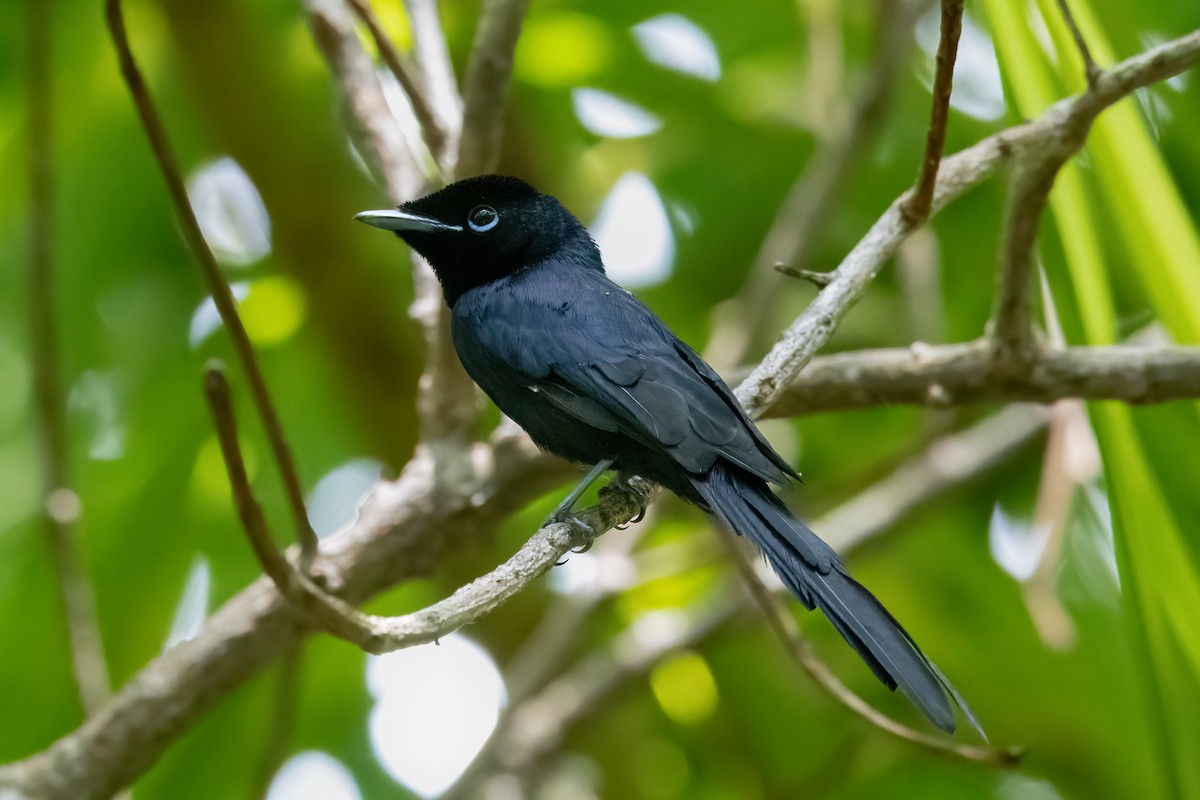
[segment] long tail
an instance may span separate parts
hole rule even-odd
[[[789,512],[764,482],[719,463],[705,475],[694,478],[692,483],[720,520],[739,535],[745,535],[761,549],[784,584],[808,609],[819,608],[883,683],[893,690],[899,687],[935,726],[949,733],[956,727],[950,698],[954,698],[974,725],[974,720],[956,692],[935,665],[924,656],[907,632],[869,591],[851,578],[835,552]]]

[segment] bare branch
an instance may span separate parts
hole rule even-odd
[[[731,533],[721,529],[720,534],[728,549],[730,558],[754,601],[775,633],[783,643],[789,655],[817,684],[831,698],[882,731],[941,755],[996,766],[1010,766],[1018,762],[1019,751],[968,745],[926,734],[899,723],[873,707],[847,687],[816,654],[811,644],[802,634],[794,618],[782,601],[763,584],[734,541]]]
[[[378,173],[390,202],[398,204],[414,197],[423,185],[422,174],[387,103],[373,62],[363,49],[353,26],[353,21],[344,4],[338,0],[305,0],[305,6],[314,39],[330,67],[346,110],[345,117],[358,148],[365,160]]]
[[[1085,78],[1088,86],[1093,86],[1100,75],[1101,71],[1093,59],[1087,44],[1077,24],[1071,11],[1067,0],[1057,0],[1063,19],[1073,38],[1083,64]]]
[[[836,551],[845,553],[892,527],[915,508],[957,486],[967,483],[1008,460],[1044,430],[1051,416],[1049,410],[1028,405],[1013,405],[965,430],[938,438],[920,454],[903,463],[887,476],[812,524]]]
[[[515,48],[530,0],[485,0],[472,48],[464,80],[463,97],[464,114],[455,177],[459,179],[494,171],[499,158]]]
[[[110,697],[111,688],[92,586],[82,565],[77,533],[80,501],[72,488],[54,298],[53,227],[53,96],[52,63],[53,0],[32,0],[28,3],[29,43],[29,83],[30,249],[28,271],[30,341],[35,415],[41,455],[43,520],[62,600],[74,678],[85,715],[94,712]]]
[[[1032,357],[1037,346],[1031,318],[1033,265],[1035,260],[1035,245],[1040,221],[1056,176],[1067,160],[1082,148],[1092,123],[1100,112],[1135,89],[1178,73],[1200,60],[1200,29],[1188,35],[1166,43],[1098,73],[1087,90],[1075,99],[1052,107],[1043,118],[1057,130],[1057,136],[1044,139],[1039,147],[1026,149],[1015,162],[1006,204],[1006,224],[1001,246],[1001,285],[993,316],[996,368],[1007,373],[1018,373]]]
[[[139,113],[144,128],[176,209],[185,238],[195,258],[249,382],[256,407],[267,434],[273,456],[282,478],[294,521],[296,537],[301,546],[303,560],[306,565],[316,556],[318,542],[308,518],[300,482],[293,458],[251,342],[237,312],[236,301],[204,237],[190,202],[182,175],[170,146],[166,131],[129,46],[120,0],[106,0],[106,18],[122,73]]]
[[[941,0],[940,35],[936,58],[936,70],[932,93],[931,121],[927,137],[925,152],[914,194],[901,210],[907,222],[914,227],[919,226],[929,217],[938,170],[943,153],[952,87],[954,66],[962,27],[963,0]]]
[[[1200,30],[1123,61],[1102,73],[1091,90],[1057,104],[1038,120],[1002,131],[944,160],[939,171],[931,211],[931,215],[992,174],[1004,162],[1019,156],[1023,162],[1061,163],[1080,146],[1092,119],[1104,109],[1138,88],[1177,74],[1200,60]],[[899,209],[908,196],[908,192],[890,206],[834,272],[832,281],[781,337],[772,350],[739,388],[738,398],[753,416],[771,406],[809,360],[828,340],[838,323],[911,230],[905,223]],[[1026,225],[1019,239],[1027,247],[1023,251],[1013,236],[1006,237],[1006,249],[1019,261],[1032,245],[1030,235],[1037,227]],[[1015,273],[1005,269],[1006,286],[1019,286]],[[1027,221],[1030,209],[1025,208],[1018,217]],[[1022,192],[1032,202],[1036,202],[1035,193]],[[1005,297],[1021,302],[1013,290]],[[1010,207],[1017,208],[1015,194],[1010,196]],[[1006,330],[1022,330],[1009,321]],[[1020,178],[1036,188],[1039,181]],[[1030,172],[1027,165],[1019,172]]]
[[[382,27],[367,0],[345,0],[366,27],[376,45],[382,59],[405,92],[424,135],[425,141],[436,161],[440,163],[446,152],[450,136],[443,121],[436,112],[424,81],[415,72],[413,66],[404,59]]]
[[[857,351],[815,358],[764,414],[769,417],[788,417],[827,411],[910,403],[938,408],[976,403],[1023,402],[1050,403],[1067,398],[1118,400],[1137,405],[1200,397],[1200,348],[1151,346],[1080,347],[1039,351],[1024,371],[998,375],[991,370],[992,356],[990,344],[983,340],[964,344]]]
[[[435,112],[447,132],[450,145],[446,149],[443,160],[443,172],[452,173],[457,154],[458,144],[462,122],[462,99],[459,93],[456,77],[439,15],[437,0],[405,0],[404,4],[410,21],[414,43],[414,54]]]

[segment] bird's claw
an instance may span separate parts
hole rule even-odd
[[[624,523],[615,526],[616,529],[624,531],[631,525],[641,522],[645,517],[647,510],[646,506],[642,506],[639,512],[636,516]]]

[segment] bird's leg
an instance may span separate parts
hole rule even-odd
[[[574,506],[587,490],[613,463],[613,459],[603,459],[594,466],[584,478],[551,513],[545,520],[544,525],[561,522],[579,525],[591,531],[590,526],[578,519],[572,512]]]

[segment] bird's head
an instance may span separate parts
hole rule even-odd
[[[488,175],[455,182],[436,192],[401,205],[397,210],[362,211],[354,219],[395,233],[429,262],[441,282],[447,302],[452,305],[462,294],[472,289],[552,258],[572,260],[603,270],[599,254],[585,228],[556,198],[542,193],[518,178]]]

